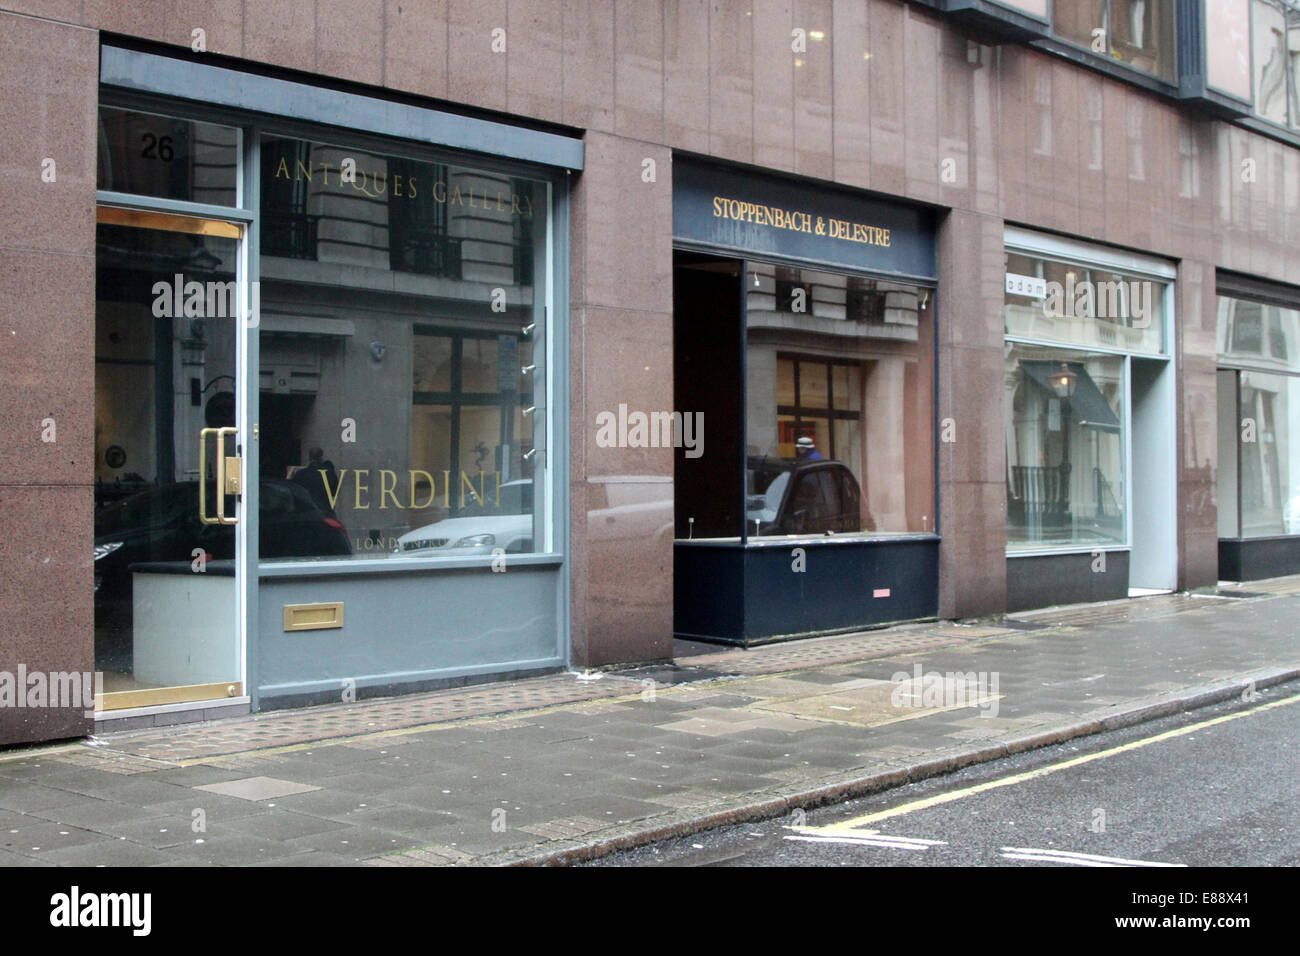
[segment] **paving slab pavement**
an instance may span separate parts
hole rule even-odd
[[[164,728],[146,728],[63,745],[0,752],[0,865],[347,865],[424,866],[565,863],[729,823],[767,818],[876,791],[998,757],[1268,689],[1300,676],[1300,576],[1250,583],[1246,597],[1177,594],[1019,614],[997,621],[915,624],[865,633],[744,649],[680,644],[676,664],[543,678]]]

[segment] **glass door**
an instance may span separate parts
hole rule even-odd
[[[243,696],[241,554],[243,550],[243,437],[238,419],[245,308],[245,227],[238,222],[104,206],[97,209],[94,480],[94,585],[96,670],[104,676],[96,707],[102,711]]]

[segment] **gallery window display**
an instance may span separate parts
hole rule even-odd
[[[545,252],[547,185],[500,172],[269,135],[262,140],[261,371],[262,475],[300,483],[344,527],[355,558],[459,557],[545,550],[542,527],[545,496],[534,487],[536,456],[544,451],[544,411],[539,412],[538,383],[545,381],[543,289],[534,283],[536,257]]]
[[[105,103],[99,113],[96,333],[95,590],[97,667],[105,674],[104,710],[241,697],[246,689],[241,637],[249,570],[272,574],[286,565],[322,573],[442,567],[475,559],[555,551],[548,470],[548,299],[552,185],[517,168],[489,168],[419,151],[415,145],[339,145]],[[283,632],[295,630],[296,602],[284,602]],[[331,626],[344,626],[340,602]]]
[[[1123,357],[1017,345],[1010,350],[1006,367],[1007,398],[1008,548],[1092,545],[1107,547],[1125,544],[1125,493],[1123,404],[1124,366]]]

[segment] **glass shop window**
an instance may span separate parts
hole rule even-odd
[[[97,189],[147,196],[228,206],[236,206],[240,131],[230,127],[102,105],[98,112],[99,142]]]
[[[1218,350],[1221,367],[1218,374],[1219,536],[1248,538],[1300,534],[1300,310],[1248,299],[1220,296],[1218,300]]]
[[[546,550],[547,537],[545,316],[548,269],[545,259],[549,185],[491,169],[411,158],[292,138],[266,136],[262,143],[262,209],[260,361],[261,472],[264,480],[297,482],[309,491],[323,515],[342,525],[354,558],[464,557]]]
[[[929,289],[913,285],[751,262],[746,277],[746,447],[745,530],[748,536],[816,534],[898,534],[934,532],[933,436],[933,347]]]
[[[1168,283],[1110,269],[1060,261],[1009,250],[1006,255],[1006,271],[1009,277],[1004,310],[1006,335],[1080,346],[1091,346],[1150,354],[1165,352],[1165,307]]]
[[[1106,548],[1126,543],[1124,512],[1125,357],[1015,344],[1010,346],[1005,369],[1006,406],[1008,549],[1092,546]]]
[[[1244,370],[1239,373],[1240,445],[1240,470],[1238,476],[1242,538],[1300,534],[1300,376],[1278,375]]]

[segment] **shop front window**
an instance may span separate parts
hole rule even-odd
[[[1220,536],[1248,538],[1300,534],[1300,353],[1300,311],[1249,299],[1219,296],[1218,309],[1219,377],[1219,480]]]
[[[1300,423],[1300,378],[1247,371],[1240,373],[1240,406],[1242,419],[1240,468],[1241,526],[1243,537],[1300,534]]]
[[[1167,357],[1169,313],[1173,288],[1154,262],[1147,273],[1117,267],[1122,259],[1095,248],[1030,251],[1037,242],[1026,235],[1006,251],[1004,401],[1006,437],[1007,550],[1014,552],[1135,549],[1150,541],[1133,528],[1128,511],[1151,486],[1133,483],[1130,443],[1155,443],[1164,426],[1154,424],[1166,414],[1156,382]],[[1155,481],[1148,471],[1139,481]]]
[[[750,262],[746,276],[746,454],[745,529],[748,536],[816,534],[897,534],[934,532],[932,331],[928,289],[908,284]]]
[[[1125,544],[1124,433],[1124,357],[1019,345],[1011,347],[1006,363],[1008,548],[1013,549],[1094,546],[1106,548]]]
[[[1008,277],[1004,314],[1006,335],[1066,345],[1099,348],[1156,355],[1165,352],[1164,320],[1167,284],[1131,273],[1010,251],[1005,258]]]
[[[545,310],[544,255],[548,213],[548,185],[511,174],[282,137],[265,137],[263,143],[260,359],[261,470],[263,477],[303,485],[327,516],[341,526],[355,558],[473,557],[547,550]]]

